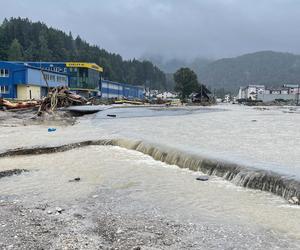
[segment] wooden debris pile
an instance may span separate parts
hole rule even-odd
[[[85,98],[81,96],[71,92],[67,87],[58,87],[52,89],[48,92],[48,96],[43,99],[39,109],[38,114],[40,114],[43,112],[52,112],[56,110],[57,108],[66,107],[77,105],[84,105],[88,102]]]

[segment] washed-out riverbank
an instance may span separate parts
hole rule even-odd
[[[25,206],[27,211],[35,211],[32,204],[49,204],[38,216],[46,217],[46,221],[52,216],[66,215],[66,217],[53,217],[68,219],[69,213],[77,213],[72,207],[83,208],[86,201],[91,200],[90,207],[100,206],[98,211],[115,211],[118,218],[112,216],[101,226],[115,229],[114,233],[110,231],[100,231],[104,235],[108,232],[115,240],[105,241],[99,235],[89,234],[88,238],[98,239],[94,243],[106,246],[112,245],[116,247],[140,245],[144,247],[169,248],[211,249],[231,247],[253,249],[261,248],[268,249],[276,247],[292,249],[299,247],[299,210],[281,198],[261,191],[254,191],[235,186],[217,177],[213,177],[207,182],[195,181],[197,173],[181,170],[153,160],[148,156],[131,150],[108,146],[91,146],[53,154],[0,158],[0,165],[3,170],[23,167],[31,172],[0,180],[3,188],[4,200],[8,206]],[[217,112],[200,111],[186,109],[183,113],[174,115],[167,114],[147,117],[147,112],[166,112],[160,109],[136,113],[134,118],[130,117],[130,112],[125,110],[105,111],[116,114],[115,118],[106,117],[106,112],[80,119],[79,123],[71,127],[58,127],[55,133],[47,133],[47,126],[34,126],[24,127],[22,132],[19,128],[5,128],[6,133],[1,135],[1,140],[15,135],[17,141],[4,141],[1,147],[2,152],[15,148],[14,144],[20,142],[18,147],[52,146],[98,138],[109,139],[124,137],[133,140],[141,140],[170,147],[190,153],[211,156],[211,147],[217,139],[212,134],[220,135],[228,125],[232,128],[231,134],[238,131],[245,141],[249,140],[244,133],[259,123],[266,124],[266,117],[279,118],[287,114],[279,110],[269,110],[265,111],[232,109],[224,112],[224,106]],[[249,157],[244,159],[249,165],[268,162],[273,153],[266,149],[264,159],[257,157],[255,162]],[[224,155],[227,145],[219,145],[216,149],[214,157],[234,160],[231,154]],[[91,213],[95,213],[93,208],[86,215],[88,223],[83,226],[89,232],[96,227]],[[139,225],[149,217],[153,218],[153,230],[143,229]],[[287,173],[292,166],[286,159],[285,164],[277,163],[275,171],[283,169]],[[115,225],[122,224],[122,219],[133,222],[132,227],[118,230]],[[232,152],[243,159],[245,152],[235,151],[230,139],[227,144],[232,147]],[[168,234],[161,237],[152,234],[156,227]],[[173,238],[166,247],[163,242],[162,238]],[[132,242],[138,241],[149,236],[151,240],[134,244]],[[62,207],[65,211],[57,215],[56,207]],[[79,182],[68,182],[78,176],[82,177]],[[248,149],[250,156],[255,153],[256,147]],[[259,135],[264,134],[265,127],[260,125]],[[224,142],[228,134],[224,134],[218,142]],[[291,174],[298,173],[296,164]],[[238,119],[243,126],[239,127],[235,123]],[[58,240],[49,234],[48,240]],[[287,123],[283,121],[280,128],[285,128]],[[82,230],[75,238],[84,235]],[[169,225],[172,230],[168,231],[165,225]],[[96,212],[96,216],[101,217],[101,212]],[[58,232],[66,235],[57,226]],[[242,145],[238,138],[235,143]],[[202,141],[210,135],[210,140]],[[284,148],[276,148],[284,153]],[[274,167],[273,163],[264,167]],[[295,116],[286,118],[299,119]],[[233,124],[222,124],[230,121]],[[205,130],[209,125],[211,130]],[[172,131],[177,126],[177,132]],[[52,211],[49,216],[48,209]],[[286,135],[291,135],[289,130]],[[275,146],[281,145],[275,142]]]

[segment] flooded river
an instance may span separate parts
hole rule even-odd
[[[300,206],[291,205],[281,197],[268,192],[240,187],[236,181],[229,182],[217,176],[218,172],[210,177],[209,181],[203,182],[195,180],[202,173],[184,169],[163,162],[174,162],[181,167],[188,167],[198,161],[188,159],[190,156],[236,164],[245,168],[274,173],[296,181],[300,180],[300,133],[296,126],[300,121],[300,115],[296,113],[287,113],[285,108],[272,108],[268,110],[258,110],[246,107],[222,106],[215,108],[125,108],[111,109],[81,118],[79,123],[72,127],[58,127],[56,132],[48,133],[45,126],[5,128],[0,135],[1,143],[0,152],[19,147],[54,146],[87,140],[104,139],[116,139],[118,146],[89,146],[58,153],[0,158],[0,170],[19,168],[31,169],[31,171],[15,177],[1,179],[1,197],[19,197],[36,202],[55,202],[59,201],[72,204],[76,199],[83,199],[100,190],[114,190],[119,194],[111,199],[118,199],[123,196],[131,202],[123,202],[121,209],[130,213],[153,210],[173,220],[198,225],[219,225],[220,231],[211,234],[221,234],[225,237],[237,237],[234,247],[238,249],[248,244],[254,248],[272,249],[276,248],[300,249]],[[130,151],[130,140],[143,142]],[[79,183],[68,181],[77,177],[82,178]],[[244,242],[238,235],[248,235]],[[199,160],[199,168],[203,166],[203,160]],[[13,135],[16,140],[9,140]],[[156,161],[150,155],[160,160]],[[230,246],[223,243],[225,248]]]
[[[166,108],[162,110],[154,108],[146,111],[142,110],[132,112],[128,109],[107,110],[103,113],[99,113],[89,120],[90,124],[95,130],[99,127],[104,128],[112,134],[121,137],[132,138],[175,148],[185,151],[203,155],[212,158],[224,159],[248,165],[266,169],[273,170],[300,178],[300,130],[298,130],[296,124],[300,123],[300,113],[287,113],[288,108],[269,108],[269,110],[258,110],[251,107],[243,107],[231,105],[223,105],[217,109],[211,108],[179,110]],[[131,113],[133,117],[140,115],[142,118],[120,119],[124,116],[129,118]],[[116,114],[117,118],[112,118],[106,117],[106,114]]]
[[[199,225],[204,224],[218,224],[220,232],[224,229],[223,224],[230,228],[231,232],[222,232],[230,237],[234,234],[247,234],[249,238],[253,237],[261,240],[262,247],[267,239],[275,241],[267,243],[274,247],[282,244],[291,247],[300,247],[300,228],[299,224],[300,216],[299,208],[288,205],[284,200],[268,193],[241,188],[214,176],[208,182],[202,182],[195,180],[199,173],[181,169],[176,166],[171,166],[154,160],[150,157],[138,152],[117,147],[107,146],[91,146],[61,153],[32,156],[20,156],[12,158],[2,158],[0,162],[2,169],[12,169],[20,166],[31,171],[17,177],[1,179],[1,195],[15,198],[36,203],[53,202],[70,206],[75,201],[89,196],[99,190],[117,190],[120,196],[126,194],[127,198],[131,200],[130,204],[119,208],[134,214],[138,211],[153,209],[173,220]],[[80,182],[69,182],[78,176],[82,178]],[[242,247],[245,243],[240,238],[238,244]],[[112,199],[119,199],[113,195]]]

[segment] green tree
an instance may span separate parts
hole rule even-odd
[[[175,91],[177,91],[182,100],[183,100],[188,97],[191,93],[198,90],[199,86],[197,75],[196,76],[195,72],[188,68],[181,68],[175,72],[173,76],[175,83],[176,83],[175,87]]]
[[[24,60],[30,61],[34,61],[36,58],[36,54],[38,54],[38,52],[34,43],[32,41],[30,45],[24,52]]]
[[[48,47],[48,40],[46,38],[46,32],[41,32],[39,36],[39,43],[40,49],[39,56],[40,58],[38,59],[45,61],[52,61],[51,52]]]
[[[22,46],[17,39],[14,39],[11,44],[9,48],[8,55],[8,60],[13,61],[18,61],[23,60],[23,50]]]

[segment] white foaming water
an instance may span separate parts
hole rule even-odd
[[[29,147],[37,145],[57,145],[91,139],[110,138],[123,138],[136,139],[177,149],[181,151],[194,153],[211,158],[227,160],[249,166],[270,170],[300,179],[300,130],[296,128],[300,121],[300,114],[284,112],[288,109],[274,107],[267,110],[259,110],[249,107],[230,105],[223,105],[210,108],[187,107],[183,108],[119,108],[111,109],[81,118],[79,123],[71,127],[57,127],[56,132],[48,133],[47,126],[7,127],[1,128],[0,137],[0,151],[21,147]],[[107,117],[107,114],[116,114],[116,118]]]
[[[169,109],[147,108],[127,108],[111,109],[82,118],[79,123],[71,127],[57,127],[56,132],[48,133],[47,126],[7,127],[1,128],[0,137],[0,151],[5,151],[12,148],[23,147],[28,147],[36,145],[57,145],[90,139],[111,138],[122,138],[136,139],[171,147],[181,150],[219,159],[232,161],[248,165],[272,170],[300,178],[300,130],[296,128],[300,121],[300,113],[285,113],[283,109],[275,108],[263,111],[243,106],[225,105],[218,108],[205,108],[203,112],[198,108]],[[116,114],[117,118],[108,118],[106,114]]]
[[[223,105],[218,112],[212,108],[210,113],[207,108],[202,113],[195,110],[190,111],[189,115],[179,116],[172,116],[172,111],[166,111],[165,116],[155,117],[147,117],[115,119],[98,119],[104,117],[104,114],[99,114],[89,121],[96,131],[98,127],[100,127],[115,137],[125,137],[132,138],[171,147],[187,152],[195,153],[204,156],[240,163],[244,165],[271,170],[291,176],[300,179],[300,130],[296,128],[300,121],[300,113],[286,113],[284,108],[271,108],[268,110],[258,110],[250,107],[227,105]],[[122,118],[122,112],[127,114],[128,110],[117,110]],[[227,106],[227,112],[221,109]],[[113,113],[110,109],[108,112]]]

